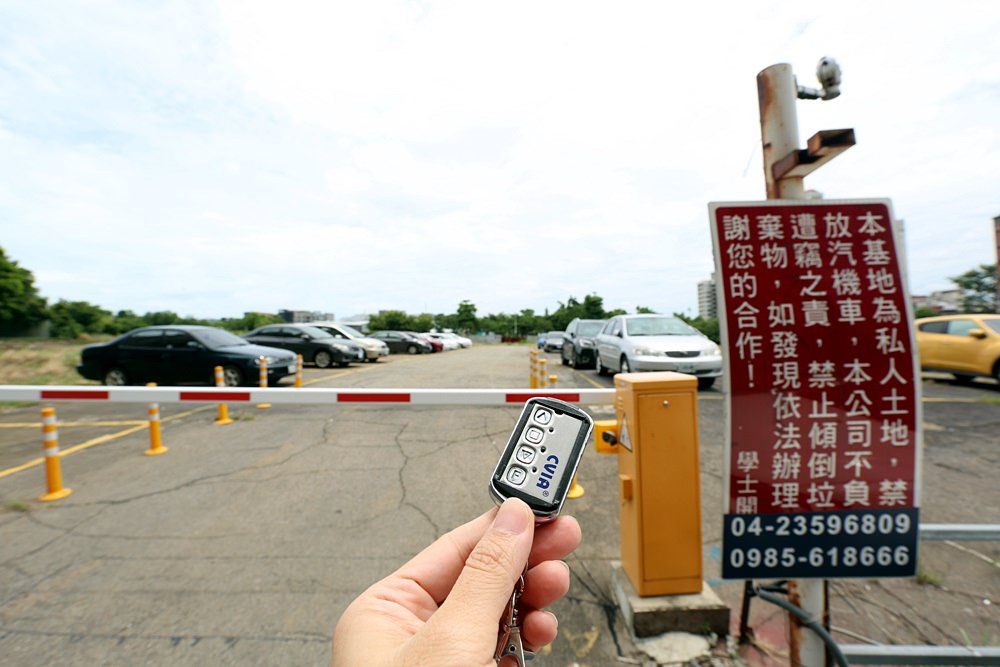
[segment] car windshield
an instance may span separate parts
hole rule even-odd
[[[208,347],[214,348],[240,346],[249,345],[248,341],[227,331],[218,329],[191,330],[191,334],[198,340]]]
[[[315,339],[322,338],[333,338],[332,334],[324,330],[317,327],[310,326],[306,326],[301,328],[301,333],[308,333],[311,337]]]
[[[604,322],[587,322],[585,323],[581,323],[579,329],[579,335],[586,336],[596,336],[604,326]]]
[[[546,333],[547,337],[555,338],[559,337],[559,338],[563,337],[564,333],[565,332],[559,331],[552,331],[547,334]]]
[[[679,319],[671,317],[642,317],[638,318],[625,318],[625,328],[628,335],[633,336],[679,335],[687,335],[698,334],[696,330]]]
[[[337,327],[345,334],[350,337],[355,338],[362,338],[366,335],[350,326],[342,324],[338,324]]]
[[[984,317],[984,323],[990,328],[999,333],[1000,333],[1000,318],[996,318],[986,319]]]

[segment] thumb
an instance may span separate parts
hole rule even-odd
[[[533,540],[534,516],[528,505],[519,499],[509,498],[501,506],[492,524],[470,554],[452,590],[431,621],[442,631],[462,629],[467,641],[471,639],[489,646],[491,652],[495,646],[499,620],[510,598],[515,584],[525,569]]]

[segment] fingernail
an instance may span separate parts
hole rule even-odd
[[[519,534],[525,532],[528,528],[532,520],[531,514],[518,505],[523,505],[523,502],[509,497],[501,506],[494,521],[493,525],[495,529],[513,534]]]

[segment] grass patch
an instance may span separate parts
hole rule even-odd
[[[31,507],[28,503],[21,501],[10,501],[5,503],[4,507],[7,511],[16,512],[26,512],[30,511]]]
[[[0,384],[15,385],[77,385],[94,383],[83,378],[76,372],[75,367],[79,360],[79,354],[82,347],[92,341],[88,340],[66,340],[19,338],[0,338]]]
[[[918,565],[916,577],[917,584],[937,587],[941,586],[943,579],[942,575],[926,570]]]

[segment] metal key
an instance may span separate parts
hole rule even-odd
[[[534,658],[534,653],[524,649],[520,633],[520,622],[518,608],[519,599],[524,590],[525,584],[524,575],[522,574],[502,615],[498,635],[498,641],[494,657],[499,666],[503,657],[512,656],[519,667],[524,667],[525,662]]]

